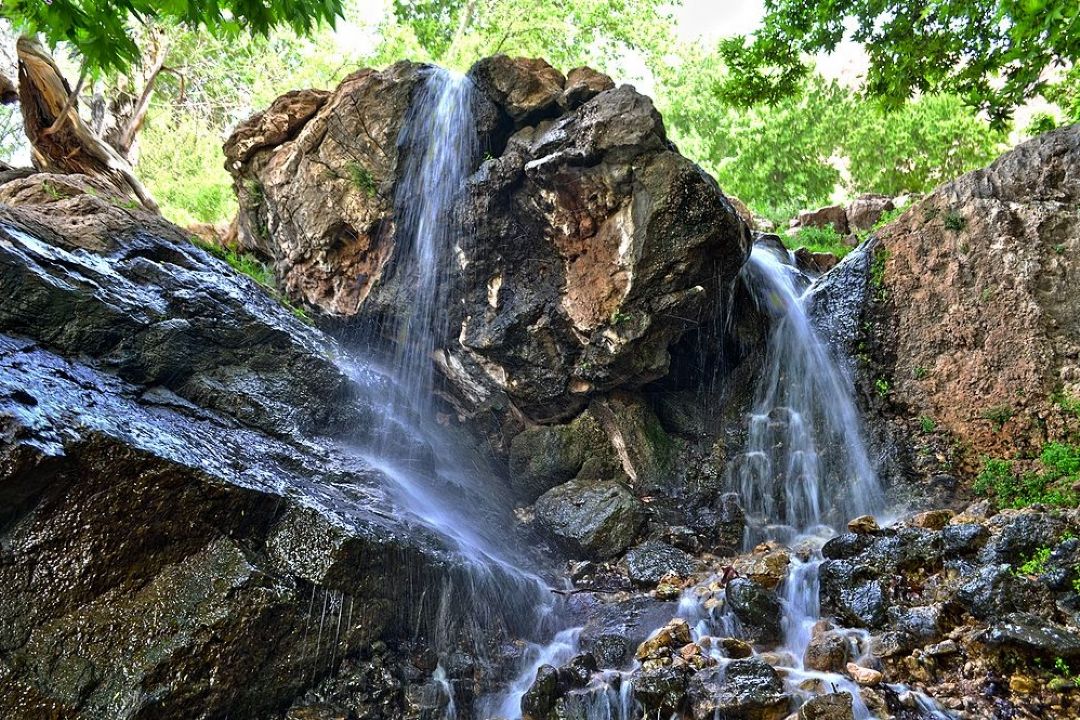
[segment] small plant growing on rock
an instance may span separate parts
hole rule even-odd
[[[63,198],[64,196],[56,186],[47,181],[43,181],[41,185],[42,190],[54,200]]]
[[[1061,507],[1075,507],[1080,501],[1080,496],[1073,488],[1080,479],[1080,447],[1059,443],[1049,443],[1044,446],[1039,458],[1042,470],[1017,474],[1009,460],[984,458],[984,465],[975,482],[973,490],[978,494],[994,496],[997,505],[1001,508],[1022,508],[1036,503]]]
[[[1004,425],[1012,418],[1014,413],[1012,408],[1007,405],[997,405],[987,409],[982,415],[983,418],[990,421],[994,426],[996,431],[1001,431]]]
[[[913,369],[913,377],[918,380],[924,379],[928,376],[928,372],[926,368],[922,366],[915,366]]]
[[[250,207],[257,207],[263,204],[264,194],[263,188],[260,182],[252,177],[244,181],[243,185],[250,203]]]
[[[1041,576],[1046,570],[1046,565],[1051,554],[1051,549],[1048,547],[1041,547],[1026,561],[1020,566],[1019,571],[1021,575],[1030,576]]]
[[[900,216],[906,208],[906,206],[901,206],[884,212],[873,226],[873,231],[879,230],[887,225]]]
[[[887,397],[890,391],[890,383],[884,378],[877,378],[874,384],[878,395],[883,398]]]
[[[357,162],[351,162],[348,166],[348,171],[350,180],[355,188],[365,193],[370,197],[374,197],[377,193],[377,184],[373,176],[369,170]]]
[[[918,422],[919,420],[920,427],[923,433],[932,433],[936,428],[936,422],[929,416],[924,415],[919,417]]]
[[[957,211],[953,210],[946,213],[944,220],[944,225],[946,229],[957,231],[963,230],[966,226],[966,219]]]
[[[1080,397],[1076,397],[1069,394],[1064,391],[1060,391],[1051,396],[1051,401],[1067,414],[1080,418]]]
[[[871,284],[875,290],[875,297],[880,301],[884,300],[887,296],[887,292],[885,286],[885,272],[886,264],[890,256],[889,250],[882,248],[875,253],[870,270]]]

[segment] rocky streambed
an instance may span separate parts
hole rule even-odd
[[[336,90],[291,92],[239,127],[224,147],[241,205],[234,248],[272,267],[280,289],[272,293],[191,242],[187,234],[89,178],[40,174],[0,176],[0,714],[14,718],[608,718],[1078,717],[1080,520],[1074,510],[1043,506],[1007,511],[969,491],[984,453],[1032,466],[1042,444],[1078,442],[1080,420],[1058,399],[1078,392],[1077,255],[1080,250],[1080,127],[1051,132],[926,197],[837,266],[787,252],[780,237],[757,234],[711,178],[677,152],[649,98],[584,67],[563,74],[540,59],[484,59],[461,82],[471,147],[463,182],[431,216],[449,231],[436,268],[415,263],[417,225],[405,217],[434,193],[410,192],[409,168],[424,167],[426,147],[410,140],[411,111],[442,74],[411,62],[352,74]],[[856,423],[819,411],[829,387],[799,397],[765,390],[793,379],[792,365],[776,365],[776,332],[796,303],[761,288],[761,253],[775,261],[852,407]],[[438,306],[423,319],[425,351],[417,354],[415,297],[429,271],[438,281]],[[400,357],[425,357],[426,375],[401,372]],[[805,426],[817,444],[799,445],[797,472],[791,442]],[[757,457],[788,458],[763,472]]]

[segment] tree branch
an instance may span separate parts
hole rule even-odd
[[[79,77],[76,86],[69,94],[65,103],[51,125],[43,130],[42,134],[46,136],[50,135],[57,131],[70,110],[76,105],[78,96],[81,91],[87,75],[87,70],[85,62],[81,66]]]

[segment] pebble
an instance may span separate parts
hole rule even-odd
[[[868,534],[880,531],[880,527],[874,517],[870,515],[864,515],[851,520],[848,524],[848,529],[852,532],[862,534]]]
[[[875,686],[881,683],[884,675],[879,671],[863,667],[853,663],[848,663],[846,667],[847,671],[857,684],[864,686]]]

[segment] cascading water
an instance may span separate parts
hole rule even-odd
[[[453,220],[454,197],[478,162],[478,144],[472,110],[472,84],[467,78],[433,68],[416,96],[400,142],[406,165],[397,192],[395,271],[410,292],[405,311],[389,330],[396,352],[386,372],[390,382],[380,440],[359,451],[395,483],[399,503],[422,522],[454,541],[469,570],[465,575],[468,598],[484,597],[466,616],[465,634],[486,635],[493,622],[512,626],[519,637],[537,637],[542,622],[556,626],[553,597],[538,578],[517,568],[508,558],[517,557],[511,540],[497,530],[509,507],[501,504],[493,482],[464,459],[463,450],[444,438],[432,422],[434,387],[432,354],[446,338],[454,247],[464,239]],[[853,683],[844,676],[806,670],[802,659],[818,617],[818,572],[821,546],[849,517],[882,510],[883,494],[867,455],[850,381],[813,329],[804,305],[809,280],[777,248],[755,247],[741,277],[759,310],[771,318],[765,365],[749,419],[748,443],[741,461],[732,464],[729,479],[748,513],[747,547],[767,539],[805,547],[801,558],[794,558],[783,586],[784,640],[780,650],[789,691],[806,694],[806,681],[851,691],[857,718],[870,717]],[[547,644],[528,645],[519,675],[505,694],[480,701],[480,717],[520,718],[522,698],[542,664],[563,664],[577,653],[579,629],[564,629]],[[575,715],[590,720],[632,720],[641,714],[633,698],[630,672],[598,672],[587,688],[575,694]],[[703,605],[700,594],[689,590],[679,603],[679,614],[693,624],[693,640],[715,648],[708,638],[732,635],[739,627],[731,615]],[[453,686],[441,664],[433,683],[445,699],[443,717],[457,717]],[[452,588],[442,588],[437,624],[450,624],[455,613]],[[850,633],[852,644],[865,646],[865,634]],[[364,372],[376,362],[371,357],[355,367]],[[449,646],[452,632],[435,641]],[[728,662],[721,653],[713,651],[718,664]]]
[[[402,509],[452,543],[461,563],[440,588],[421,588],[416,612],[429,614],[430,642],[440,654],[454,649],[455,642],[471,639],[474,654],[484,654],[483,641],[504,631],[516,637],[532,637],[549,615],[552,597],[544,582],[509,559],[522,555],[506,529],[510,507],[500,493],[498,484],[478,460],[444,433],[434,420],[433,352],[447,336],[454,249],[463,237],[452,215],[455,198],[478,163],[479,145],[473,114],[474,88],[468,77],[431,67],[416,91],[398,143],[404,167],[395,194],[395,250],[393,271],[405,296],[396,300],[401,311],[379,333],[393,345],[393,357],[377,356],[365,346],[341,365],[356,376],[370,374],[375,367],[387,380],[384,384],[366,383],[383,407],[381,426],[372,441],[358,442],[354,450],[392,482],[391,490]],[[440,663],[432,685],[446,702],[439,705],[447,720],[466,712],[454,702],[453,681]]]
[[[803,660],[820,617],[819,584],[822,545],[849,519],[858,515],[880,513],[884,508],[884,494],[868,456],[851,380],[815,330],[807,311],[812,280],[800,271],[787,251],[763,244],[754,247],[740,278],[759,311],[770,319],[763,373],[756,388],[745,452],[729,469],[729,485],[738,491],[747,514],[746,551],[763,541],[776,541],[799,549],[791,556],[786,577],[779,589],[783,611],[783,640],[775,653],[789,692],[809,696],[808,688],[830,688],[851,693],[855,720],[872,717],[854,682],[842,675],[807,669]],[[730,636],[738,630],[738,620],[721,605],[708,608],[701,601],[707,595],[695,589],[683,595],[679,614],[691,622],[693,640],[715,647],[707,638]],[[868,653],[868,634],[862,631],[844,631],[855,660]],[[925,715],[946,718],[928,699],[918,698]],[[727,662],[721,653],[713,654],[719,664]]]
[[[885,496],[868,456],[850,379],[815,330],[806,309],[812,280],[797,269],[789,253],[777,248],[756,245],[739,278],[760,311],[768,316],[770,329],[763,372],[755,393],[746,448],[740,461],[730,465],[729,485],[739,492],[748,516],[745,550],[763,541],[776,541],[796,548],[779,591],[783,608],[782,641],[770,662],[780,669],[788,692],[806,698],[821,692],[847,691],[852,696],[854,717],[859,720],[873,717],[852,680],[841,674],[816,671],[804,666],[804,656],[820,617],[819,584],[822,545],[852,516],[882,511]],[[741,635],[740,622],[723,603],[709,602],[712,589],[725,581],[718,576],[683,593],[675,614],[691,624],[691,636],[721,668],[730,662],[718,639]],[[579,716],[588,720],[635,720],[643,712],[632,697],[632,671],[598,673],[583,691]],[[577,648],[566,647],[565,638],[537,656],[537,661],[528,669],[534,674],[542,659],[566,660]],[[869,633],[855,630],[843,632],[857,661],[868,653]],[[914,701],[924,717],[948,718],[928,698],[915,694]]]
[[[852,517],[881,510],[885,499],[866,451],[859,414],[853,400],[851,382],[813,328],[803,300],[810,281],[780,250],[765,246],[754,247],[744,272],[744,282],[760,310],[770,317],[772,327],[767,345],[764,375],[758,385],[749,422],[748,446],[742,461],[734,465],[735,483],[751,525],[757,525],[755,535],[774,535],[784,527],[799,534],[821,524],[836,526]]]

